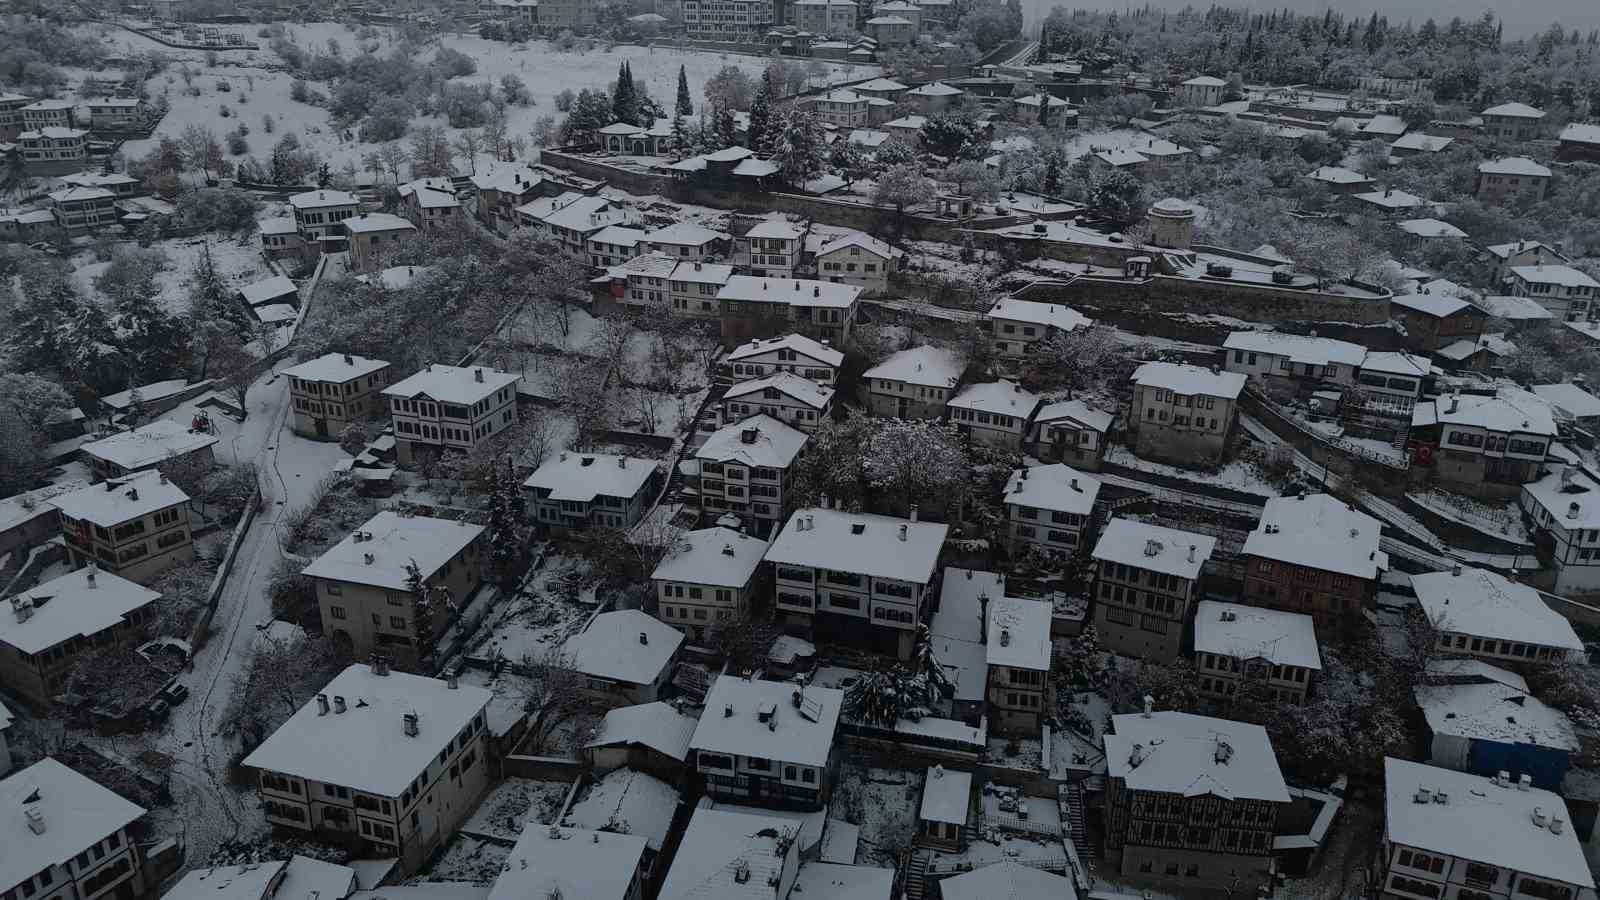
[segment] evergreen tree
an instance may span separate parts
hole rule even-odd
[[[503,468],[497,464],[492,467],[490,482],[488,536],[490,559],[493,575],[503,588],[509,589],[514,587],[525,557],[522,524],[526,519],[525,503],[520,486],[507,459]]]
[[[763,73],[749,112],[749,125],[747,139],[748,146],[759,155],[770,157],[774,151],[771,123],[772,69],[770,65]]]
[[[798,186],[815,177],[823,170],[826,157],[826,147],[822,128],[813,113],[792,105],[785,117],[774,130],[776,134],[772,146],[774,158],[779,163],[781,176],[791,185]]]
[[[440,612],[439,607],[450,603],[449,590],[443,587],[425,584],[417,563],[413,559],[406,564],[408,590],[413,597],[413,617],[416,640],[417,659],[421,661],[431,658],[436,650],[435,615]]]
[[[253,320],[227,280],[218,270],[208,244],[203,245],[202,252],[191,271],[188,285],[190,306],[189,315],[191,320],[222,324],[234,337],[247,337],[252,329]]]
[[[683,116],[693,116],[693,103],[689,89],[684,66],[680,65],[675,107],[678,115]]]
[[[160,302],[159,292],[153,288],[147,291],[129,292],[117,300],[111,314],[112,323],[119,336],[119,344],[128,359],[137,362],[141,380],[162,380],[176,375],[188,352],[190,335],[182,320],[168,312]]]
[[[717,114],[715,127],[719,144],[723,148],[731,147],[737,145],[736,120],[732,110],[726,109],[719,109]]]
[[[670,155],[676,160],[680,160],[689,155],[692,150],[693,137],[686,124],[682,115],[675,113],[672,118],[672,150]]]
[[[613,121],[637,125],[639,109],[637,88],[634,84],[629,64],[625,61],[620,64],[616,88],[612,101],[612,117]]]

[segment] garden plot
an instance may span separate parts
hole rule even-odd
[[[553,556],[537,574],[525,594],[502,603],[489,617],[468,645],[467,655],[476,659],[539,660],[547,658],[572,634],[577,632],[593,612],[595,585],[589,580],[589,567],[581,561]]]
[[[490,884],[498,878],[506,865],[512,849],[512,842],[474,837],[458,832],[451,840],[442,854],[426,873],[427,880],[437,882],[448,881]]]
[[[561,811],[572,785],[567,782],[508,778],[488,793],[473,813],[462,826],[461,830],[472,835],[498,838],[514,842],[528,825],[552,825]]]
[[[892,867],[897,853],[909,845],[917,829],[924,773],[920,771],[872,767],[848,761],[842,768],[828,813],[830,818],[842,820],[860,827],[857,857],[859,864]]]

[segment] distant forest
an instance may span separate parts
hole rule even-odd
[[[1356,89],[1360,78],[1371,75],[1424,80],[1436,104],[1474,109],[1515,99],[1545,108],[1556,121],[1587,118],[1600,107],[1600,30],[1583,33],[1554,24],[1535,38],[1504,42],[1502,25],[1489,11],[1476,20],[1391,22],[1387,17],[1349,18],[1331,10],[1320,16],[1216,6],[1170,13],[1147,7],[1132,14],[1055,8],[1042,27],[1042,43],[1046,52],[1080,58],[1096,71],[1125,67],[1154,74],[1231,76],[1249,83],[1302,84],[1333,89]]]

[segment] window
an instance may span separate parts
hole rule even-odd
[[[330,613],[332,617],[337,620],[342,620],[346,619],[346,609],[340,606],[330,606]]]
[[[1520,877],[1517,884],[1517,891],[1542,900],[1570,900],[1573,896],[1573,891],[1571,887],[1544,881],[1525,875]]]

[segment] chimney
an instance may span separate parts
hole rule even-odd
[[[909,510],[909,520],[914,523],[919,521],[919,506],[916,504],[911,504]]]
[[[1542,829],[1547,826],[1547,816],[1541,807],[1535,807],[1531,816],[1534,827]]]
[[[475,378],[475,382],[481,383],[484,381],[482,368],[477,368],[474,370]]]
[[[343,354],[343,360],[346,365],[353,365],[353,357],[348,353]]]
[[[316,695],[316,699],[318,706],[318,716],[325,716],[329,710],[329,702],[326,694],[320,693]]]
[[[820,285],[814,286],[813,291],[813,297],[820,297]]]
[[[1552,814],[1550,818],[1549,829],[1553,834],[1559,835],[1563,833],[1565,823],[1562,817],[1558,814]]]
[[[642,631],[639,634],[639,644],[642,646],[648,646],[648,636],[646,632]],[[726,549],[731,550],[731,547]]]
[[[97,564],[91,563],[87,568],[85,576],[88,589],[96,589],[96,576],[98,569]]]
[[[136,488],[130,488],[126,495],[129,500],[134,501],[138,501],[138,493]]]
[[[1528,791],[1531,787],[1531,776],[1525,773],[1521,775],[1517,783],[1518,791]]]
[[[403,729],[406,736],[415,738],[419,734],[418,723],[418,716],[414,713],[407,713],[403,715]]]
[[[458,673],[456,669],[452,668],[446,671],[445,675],[446,687],[450,690],[457,690],[459,685],[458,678]]]
[[[1462,571],[1462,567],[1458,564],[1454,564],[1451,571],[1452,576],[1460,576]]]
[[[987,629],[988,625],[987,616],[987,611],[990,600],[986,592],[980,592],[979,598],[980,614],[980,643],[987,643]]]
[[[618,469],[626,469],[626,461],[627,461],[625,456],[618,456]]]
[[[898,537],[899,541],[904,542],[907,540],[907,525],[903,524],[898,526]]]
[[[42,813],[38,809],[30,807],[25,807],[24,813],[28,829],[35,835],[43,835],[47,830],[47,825]]]
[[[749,445],[755,443],[758,435],[758,430],[754,428],[741,429],[740,439],[743,444]]]
[[[1146,694],[1143,698],[1143,709],[1142,716],[1147,719],[1152,717],[1154,704],[1155,701],[1152,695]]]
[[[736,554],[731,544],[725,544],[722,550],[722,554],[729,557],[734,557]],[[646,643],[643,639],[643,633],[641,633],[641,643]]]
[[[381,677],[385,677],[389,675],[389,660],[387,656],[375,653],[371,655],[369,665],[373,675]]]
[[[1189,563],[1194,563],[1196,555],[1196,545],[1192,544],[1189,546],[1187,559]]]
[[[373,553],[368,552],[363,554],[364,562],[367,565],[371,565],[375,562],[375,557]]]
[[[797,292],[801,289],[797,279],[792,282],[794,292]]]
[[[1011,639],[1009,628],[1005,627],[1002,627],[999,638],[999,642],[1002,647],[1009,647]]]
[[[1130,756],[1129,763],[1131,767],[1136,768],[1144,761],[1144,746],[1141,742],[1133,745]]]
[[[1567,518],[1572,519],[1578,518],[1581,508],[1579,502],[1570,502],[1567,514]]]
[[[343,714],[347,708],[345,697],[337,695],[333,697],[334,712],[336,715]]]

